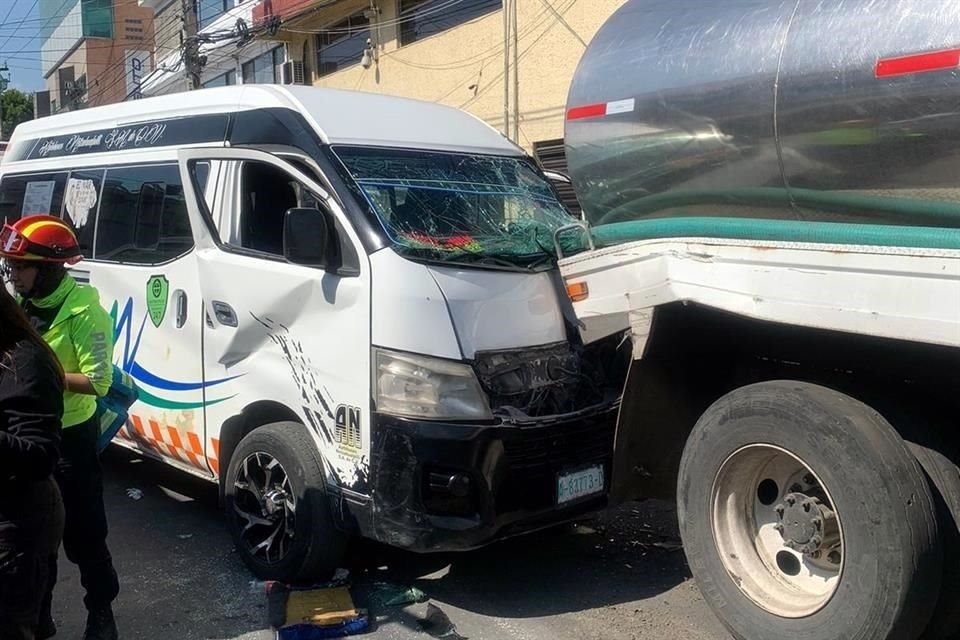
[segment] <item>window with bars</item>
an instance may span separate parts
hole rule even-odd
[[[317,76],[326,76],[360,62],[370,33],[370,22],[363,12],[358,12],[324,30],[324,32],[317,35]]]
[[[400,18],[400,46],[406,45],[426,38],[492,12],[500,10],[503,5],[502,0],[462,0],[454,4],[447,0],[398,0],[398,7]]]
[[[203,83],[203,87],[206,88],[230,86],[237,84],[236,79],[236,71],[231,70]]]
[[[283,46],[279,46],[247,62],[242,65],[242,76],[244,84],[269,84],[278,83],[280,70],[284,60]]]
[[[544,169],[558,172],[565,175],[570,175],[567,163],[565,143],[563,139],[555,139],[534,142],[533,146],[534,156]],[[553,182],[554,186],[557,190],[563,203],[568,210],[579,218],[582,213],[582,209],[572,184],[565,182]]]

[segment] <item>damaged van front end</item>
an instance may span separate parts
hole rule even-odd
[[[419,551],[463,550],[570,520],[606,508],[618,409],[630,350],[627,336],[616,335],[587,346],[565,342],[536,347],[478,352],[469,364],[491,409],[486,420],[425,420],[376,412],[373,419],[370,476],[371,496],[365,533],[382,542]]]
[[[372,274],[372,410],[370,434],[369,494],[349,506],[362,534],[388,544],[419,551],[462,550],[573,519],[606,507],[616,420],[631,350],[628,335],[621,331],[584,345],[573,309],[553,259],[555,231],[573,221],[540,171],[525,157],[375,148],[333,148],[367,209],[381,221],[391,246],[370,255]]]

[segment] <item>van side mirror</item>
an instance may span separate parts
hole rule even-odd
[[[316,208],[291,208],[285,213],[283,232],[283,250],[285,259],[294,264],[326,269],[332,266],[335,258],[333,226],[326,213]]]

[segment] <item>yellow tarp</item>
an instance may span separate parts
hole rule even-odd
[[[294,591],[289,594],[287,605],[285,626],[300,624],[311,624],[319,626],[335,626],[349,620],[355,619],[359,614],[354,605],[348,587],[339,587],[306,591]]]

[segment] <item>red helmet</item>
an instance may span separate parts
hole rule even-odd
[[[69,226],[57,217],[46,215],[23,217],[12,225],[5,225],[0,235],[0,257],[18,260],[33,260],[43,262],[75,263],[83,258],[76,236]]]

